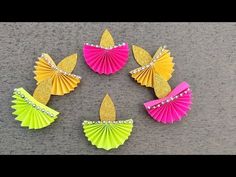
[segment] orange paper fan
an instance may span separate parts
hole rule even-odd
[[[74,69],[76,65],[77,61],[77,54],[74,54],[65,58],[57,65],[54,62],[51,57],[47,54],[43,53],[42,55],[36,63],[35,70],[34,72],[36,76],[34,77],[38,84],[46,79],[52,79],[52,87],[51,94],[54,95],[63,95],[68,93],[74,90],[80,82],[81,78],[80,76],[72,74],[71,73]]]

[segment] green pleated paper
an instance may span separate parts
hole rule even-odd
[[[134,120],[130,119],[129,120],[121,121],[99,121],[95,122],[89,121],[84,121],[83,123],[83,127],[85,135],[91,143],[97,147],[97,148],[101,148],[106,150],[110,150],[116,148],[120,147],[119,146],[124,144],[124,143],[129,137],[132,131],[133,125],[133,121]]]
[[[11,107],[16,110],[11,114],[16,115],[15,119],[21,122],[21,126],[23,127],[27,127],[30,129],[40,129],[48,126],[53,122],[55,121],[59,112],[56,111],[39,102],[35,99],[23,88],[18,88],[16,92],[15,90],[12,97],[14,98],[12,102],[13,104]]]

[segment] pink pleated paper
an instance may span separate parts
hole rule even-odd
[[[84,57],[86,62],[91,69],[96,72],[100,74],[105,74],[107,75],[116,73],[118,71],[124,67],[127,62],[129,53],[128,43],[124,43],[124,45],[115,46],[114,48],[109,49],[102,48],[99,46],[92,46],[88,44],[85,44],[83,48]]]
[[[192,92],[189,87],[190,87],[188,83],[184,82],[182,82],[165,97],[161,99],[154,100],[144,103],[144,105],[147,111],[152,118],[157,121],[166,124],[173,123],[177,121],[180,121],[183,117],[187,115],[187,112],[191,109],[192,99]]]

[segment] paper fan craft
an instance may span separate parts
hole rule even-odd
[[[149,115],[155,120],[162,123],[167,124],[173,123],[177,121],[180,121],[183,117],[187,115],[187,112],[191,109],[192,99],[192,92],[188,83],[184,82],[182,82],[165,97],[160,99],[154,100],[144,103],[144,105]]]
[[[16,120],[20,121],[22,127],[27,127],[30,129],[40,129],[48,126],[53,122],[55,121],[59,112],[56,111],[46,106],[46,105],[50,98],[51,90],[51,80],[45,80],[40,83],[36,88],[32,97],[24,88],[18,88],[14,89],[13,95],[12,97],[14,98],[12,102],[13,104],[11,107],[16,110],[12,113],[12,114],[16,116]]]
[[[172,76],[173,70],[174,72],[173,66],[174,68],[173,58],[170,54],[170,53],[169,49],[168,51],[165,46],[159,48],[153,57],[145,50],[139,46],[133,45],[132,48],[134,56],[135,59],[140,66],[140,67],[131,71],[130,70],[131,77],[135,79],[137,82],[143,86],[150,87],[154,88],[154,75],[157,74],[161,77],[166,81],[168,81]]]
[[[131,119],[119,121],[116,120],[116,112],[115,107],[111,99],[108,94],[104,97],[104,98],[100,108],[100,121],[84,121],[83,123],[83,127],[85,135],[91,143],[97,147],[97,148],[101,148],[106,150],[110,150],[116,148],[120,147],[119,146],[124,144],[124,143],[129,137],[132,131],[133,125],[133,120]]]
[[[55,64],[53,60],[48,54],[44,53],[43,53],[41,57],[37,58],[39,59],[36,63],[35,69],[34,74],[35,72],[35,77],[34,77],[38,84],[46,79],[52,79],[52,83],[51,94],[54,95],[63,95],[68,93],[74,90],[80,82],[81,78],[81,76],[75,75],[70,73],[74,70],[77,62],[77,54],[74,54],[65,58],[57,65]]]
[[[100,74],[110,75],[115,73],[124,67],[128,60],[129,52],[128,44],[127,43],[123,43],[118,45],[115,45],[113,38],[109,31],[106,29],[103,34],[100,43],[100,45],[96,45],[90,44],[88,43],[84,44],[83,51],[84,57],[87,64],[92,70]]]

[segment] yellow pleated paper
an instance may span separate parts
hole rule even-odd
[[[103,121],[115,121],[116,119],[116,112],[115,107],[113,102],[108,94],[107,93],[103,100],[100,108],[100,120]]]
[[[51,58],[49,54],[43,53],[42,54],[44,57],[45,58],[50,61],[53,65],[56,65],[52,58]],[[41,58],[43,57],[38,57]]]
[[[133,71],[130,72],[132,77],[139,83],[144,86],[149,87],[154,87],[154,74],[159,74],[164,80],[168,81],[172,76],[174,64],[173,61],[173,57],[170,56],[170,51],[162,48],[164,47],[160,47],[156,52],[153,58],[147,51],[142,48],[137,46],[133,46],[133,52],[135,59],[137,62],[141,67],[137,68],[135,73],[133,73]]]
[[[164,79],[158,74],[154,74],[154,89],[155,93],[158,98],[162,98],[166,96],[171,92],[171,88],[167,81]]]
[[[167,81],[172,77],[172,74],[174,70],[173,67],[174,67],[173,58],[174,57],[171,57],[169,50],[164,49],[164,51],[163,51],[161,56],[159,56],[159,57],[155,63],[154,65],[155,73],[157,73]]]
[[[52,80],[51,79],[47,79],[43,81],[36,87],[36,89],[34,91],[33,96],[36,100],[45,105],[47,104],[50,99],[51,93],[52,84]]]
[[[111,34],[108,30],[107,28],[103,33],[100,41],[100,46],[105,48],[109,48],[114,46],[115,45],[114,40]]]
[[[131,75],[136,81],[142,85],[148,87],[152,87],[153,89],[153,78],[154,70],[152,66],[151,67],[145,68],[146,69],[139,71],[141,72],[137,72]]]
[[[40,60],[36,62],[35,70],[34,72],[36,76],[34,77],[37,81],[37,85],[38,84],[47,79],[52,79],[52,83],[51,94],[54,95],[63,95],[70,92],[74,90],[80,82],[80,78],[76,77],[74,77],[71,73],[74,69],[76,65],[77,61],[77,54],[74,54],[65,58],[56,66],[54,62],[51,57],[47,54],[42,54],[45,56],[38,59]],[[50,65],[54,65],[57,69],[54,68]],[[48,61],[45,60],[46,57]],[[50,64],[48,62],[49,60]]]

